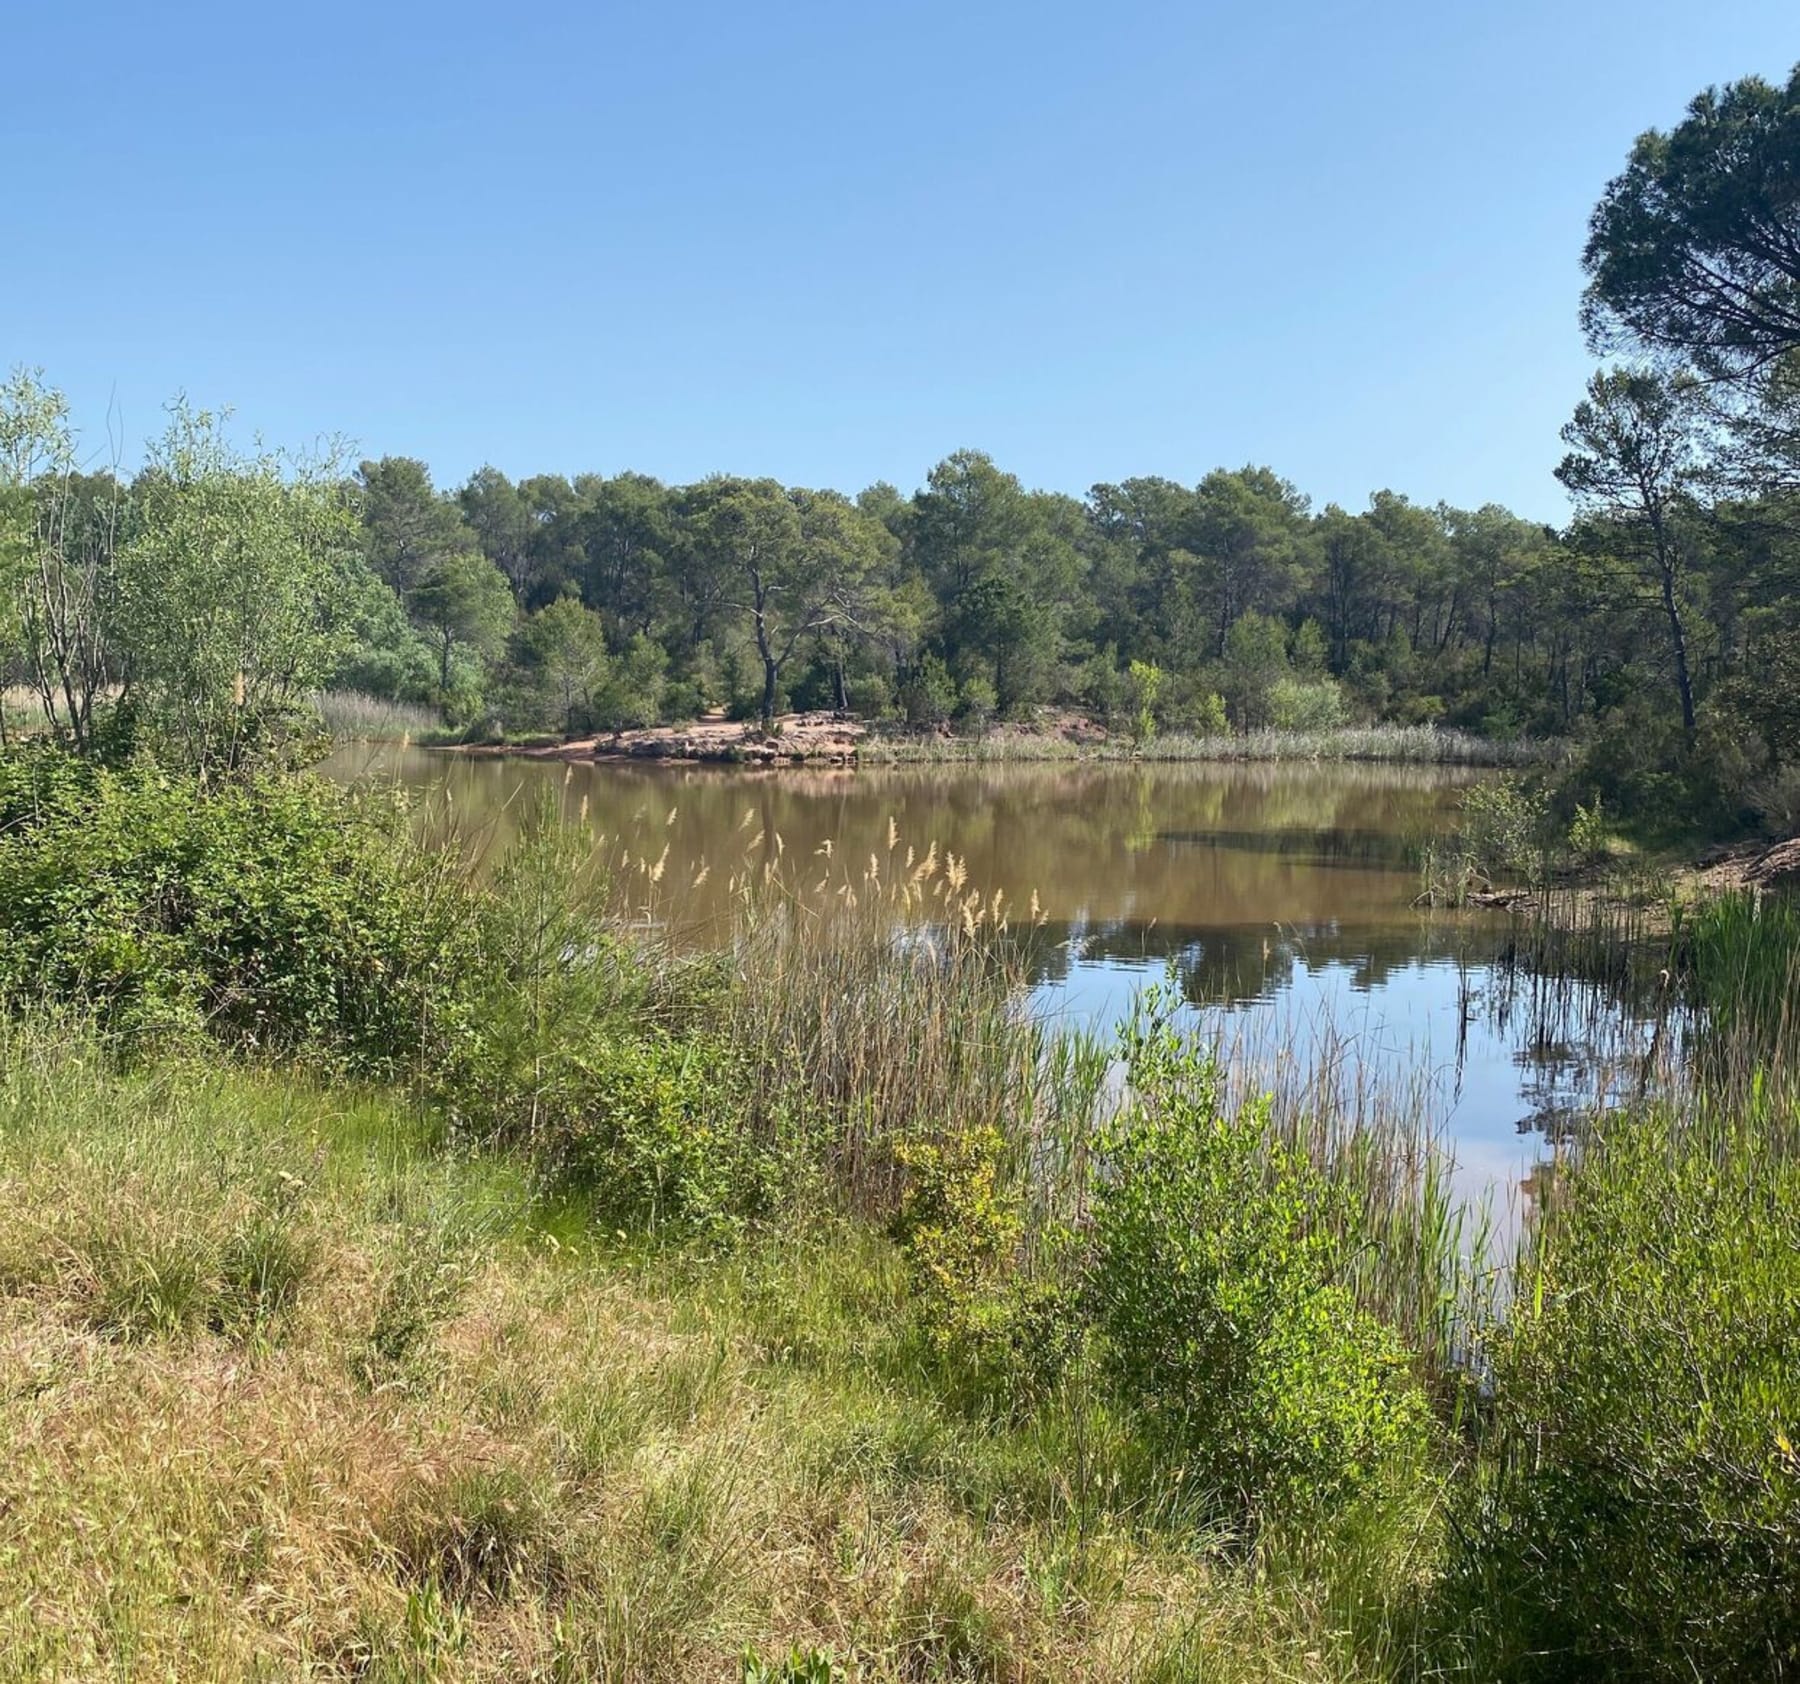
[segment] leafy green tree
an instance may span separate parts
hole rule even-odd
[[[610,666],[604,625],[599,616],[572,597],[565,597],[525,619],[512,636],[511,660],[544,718],[553,718],[566,735],[575,735],[591,718],[595,695],[606,684]]]
[[[1640,368],[1596,372],[1562,437],[1571,448],[1556,473],[1580,506],[1600,519],[1606,533],[1657,597],[1666,627],[1669,656],[1684,729],[1691,737],[1696,717],[1687,625],[1688,521],[1704,465],[1700,418],[1691,383],[1667,379]]]
[[[664,698],[667,688],[668,656],[662,645],[648,635],[640,632],[610,664],[608,680],[593,701],[596,727],[616,732],[654,724],[663,716]]]
[[[1231,473],[1220,469],[1206,476],[1196,491],[1187,547],[1201,563],[1198,594],[1210,612],[1214,653],[1224,655],[1229,631],[1243,613],[1283,612],[1292,603],[1304,570],[1307,501],[1292,484],[1267,469],[1251,466]]]
[[[995,695],[997,707],[1008,713],[1045,698],[1052,688],[1080,568],[1078,544],[1086,517],[1070,500],[1031,494],[983,454],[964,450],[937,465],[914,500],[911,536],[913,558],[938,602],[938,640],[949,665],[965,679],[980,675]]]
[[[582,597],[588,606],[600,612],[615,635],[627,638],[651,631],[673,606],[665,559],[673,540],[670,492],[650,476],[628,473],[598,482],[577,523]]]
[[[1593,215],[1583,260],[1589,280],[1583,318],[1597,347],[1611,347],[1622,331],[1648,347],[1700,365],[1708,373],[1754,382],[1800,347],[1800,71],[1798,67],[1782,87],[1753,76],[1695,97],[1683,122],[1667,133],[1652,129],[1639,136],[1624,171],[1609,184]]]
[[[486,556],[465,548],[440,557],[426,568],[408,596],[408,610],[427,638],[437,657],[440,695],[451,694],[453,659],[460,650],[488,660],[499,652],[515,619],[515,604],[504,578]]]
[[[77,448],[64,395],[44,384],[41,372],[19,369],[0,386],[0,655],[18,659],[52,731],[83,752],[92,747],[96,709],[108,690],[126,676],[117,640],[117,549],[126,512],[125,499],[111,475],[85,475],[77,470]],[[5,736],[4,710],[0,708],[0,742]]]
[[[1127,697],[1133,743],[1141,747],[1155,735],[1157,720],[1157,708],[1165,686],[1166,675],[1158,665],[1134,659],[1129,665],[1127,677]]]
[[[357,474],[369,561],[375,572],[404,600],[428,569],[451,554],[474,546],[456,503],[440,495],[433,487],[427,466],[414,458],[391,457],[362,461]]]
[[[775,481],[719,479],[707,483],[695,525],[695,542],[710,559],[710,570],[732,578],[736,606],[745,619],[761,670],[760,717],[765,731],[772,727],[784,669],[803,641],[834,627],[857,623],[863,592],[880,558],[879,528],[844,497],[831,492],[785,491]]]
[[[265,453],[243,456],[227,442],[218,416],[177,403],[136,488],[136,530],[119,555],[123,639],[140,725],[182,762],[203,771],[237,769],[278,739],[287,716],[328,676],[354,637],[343,605],[357,565],[357,528],[335,464]]]
[[[525,499],[504,473],[485,464],[456,493],[463,524],[473,536],[482,553],[506,576],[516,595],[523,595],[529,568],[528,544],[531,534],[531,515]]]
[[[1224,670],[1224,696],[1239,730],[1260,730],[1273,723],[1270,699],[1273,686],[1289,674],[1285,632],[1281,623],[1272,617],[1252,611],[1240,616],[1233,624],[1226,643]]]

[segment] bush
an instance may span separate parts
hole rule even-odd
[[[474,943],[469,892],[443,862],[413,847],[396,812],[311,779],[267,777],[206,791],[192,780],[138,768],[107,772],[31,756],[0,773],[0,801],[11,818],[0,846],[0,993],[78,1003],[127,1036],[205,1031],[231,1044],[276,1051],[317,1050],[375,1075],[399,1071],[460,1025],[458,1005]]]
[[[1315,1513],[1377,1485],[1392,1468],[1424,1450],[1429,1424],[1426,1404],[1397,1335],[1358,1307],[1342,1282],[1361,1241],[1354,1202],[1302,1157],[1269,1140],[1267,1104],[1225,1114],[1219,1065],[1175,1034],[1155,1000],[1125,1036],[1131,1099],[1100,1137],[1093,1204],[1092,1307],[1113,1381],[1219,1514],[1254,1524],[1274,1514]]]
[[[974,674],[964,679],[959,688],[956,716],[959,723],[972,730],[981,730],[993,719],[999,708],[999,700],[995,687],[985,676]]]
[[[1268,712],[1271,725],[1277,730],[1318,731],[1336,729],[1344,724],[1346,716],[1342,693],[1336,682],[1328,678],[1281,677],[1270,686],[1268,694]]]
[[[1465,1561],[1467,1596],[1497,1623],[1494,1677],[1615,1679],[1780,1678],[1800,1675],[1800,1409],[1800,1166],[1779,1160],[1765,1117],[1715,1138],[1673,1138],[1663,1122],[1617,1120],[1557,1186],[1523,1271],[1514,1311],[1495,1354],[1497,1468]]]
[[[608,1212],[655,1227],[668,1223],[699,1231],[724,1231],[773,1204],[780,1188],[773,1160],[765,1161],[752,1143],[743,1097],[749,1084],[729,1048],[715,1039],[654,1034],[628,1034],[594,1041],[570,1066],[575,1104],[544,1118],[537,1138],[571,1177],[592,1188]]]
[[[898,1154],[907,1176],[894,1229],[908,1263],[919,1316],[937,1353],[961,1359],[990,1390],[1014,1392],[1022,1401],[1041,1396],[1063,1366],[1074,1345],[1077,1307],[1066,1302],[1050,1279],[1031,1277],[1020,1264],[1026,1224],[1023,1205],[1007,1182],[1005,1135],[993,1124],[980,1124],[900,1143]]]
[[[886,679],[878,672],[851,677],[846,684],[846,695],[850,712],[860,719],[871,720],[886,717],[893,709],[892,696]]]
[[[1462,797],[1460,840],[1470,868],[1489,878],[1516,873],[1535,880],[1543,874],[1548,830],[1548,805],[1542,793],[1509,776],[1475,784]]]
[[[944,664],[938,657],[929,654],[921,658],[915,671],[901,687],[900,702],[908,723],[916,727],[941,725],[951,717],[957,706],[957,693],[954,681]]]

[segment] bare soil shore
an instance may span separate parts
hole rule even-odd
[[[720,710],[693,721],[573,739],[546,745],[468,745],[456,751],[477,756],[508,756],[563,761],[604,760],[694,762],[742,766],[854,764],[872,734],[868,724],[845,714],[823,711],[778,715],[772,732],[765,732],[759,721],[731,721]],[[1097,748],[1109,740],[1105,728],[1074,712],[1058,712],[1024,724],[1001,724],[990,728],[983,741],[1006,739],[1053,742],[1065,753],[1071,748]],[[956,741],[947,730],[937,734],[947,743]],[[933,734],[924,732],[918,740],[929,741]]]

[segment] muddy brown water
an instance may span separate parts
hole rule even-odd
[[[1516,974],[1504,964],[1505,917],[1419,910],[1420,846],[1452,828],[1461,793],[1478,773],[1363,764],[1024,765],[749,772],[715,768],[477,758],[391,746],[341,749],[321,770],[344,781],[402,784],[482,850],[503,850],[531,806],[548,797],[608,855],[658,864],[657,907],[686,940],[704,942],[725,923],[736,873],[778,849],[784,861],[885,859],[936,846],[966,862],[969,883],[1019,912],[1036,901],[1045,919],[1030,944],[1033,1005],[1060,1020],[1110,1030],[1146,983],[1172,983],[1196,1022],[1256,1058],[1300,1064],[1328,1056],[1352,1067],[1350,1080],[1402,1089],[1440,1118],[1454,1142],[1465,1190],[1513,1190],[1542,1156],[1546,1136],[1634,1051],[1638,1028],[1580,990],[1562,990],[1556,1023],[1524,1007]]]

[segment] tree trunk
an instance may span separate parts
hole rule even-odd
[[[779,668],[778,663],[766,653],[763,657],[764,673],[764,683],[761,710],[761,723],[765,735],[772,735],[777,696]]]
[[[1668,625],[1682,715],[1684,732],[1691,737],[1696,729],[1695,709],[1683,620],[1675,593],[1673,568],[1665,561],[1661,569],[1661,592]]]

